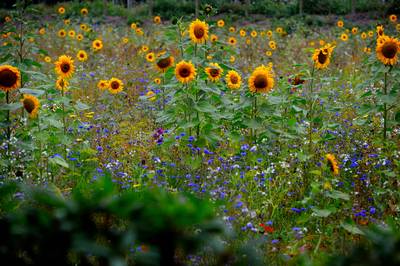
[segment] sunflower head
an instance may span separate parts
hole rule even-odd
[[[159,78],[155,78],[154,81],[155,84],[160,85],[161,83],[161,79]]]
[[[97,85],[97,86],[100,90],[104,90],[108,88],[109,88],[109,81],[107,80],[100,80]]]
[[[110,93],[115,94],[116,94],[122,91],[123,89],[123,85],[122,81],[118,79],[113,77],[108,82],[109,88],[108,88]]]
[[[358,30],[358,28],[357,27],[353,27],[351,31],[353,35],[357,34]]]
[[[225,78],[226,83],[228,87],[228,88],[233,90],[235,89],[239,89],[241,85],[241,77],[236,71],[232,70],[229,70]]]
[[[39,30],[39,34],[42,35],[44,35],[46,32],[45,28],[40,28]]]
[[[159,59],[158,60],[156,63],[156,67],[162,72],[164,72],[174,64],[174,57],[170,56],[166,56],[168,57],[163,57]]]
[[[211,34],[210,39],[212,43],[213,41],[213,43],[217,41],[218,40],[218,36],[214,34]]]
[[[147,52],[149,49],[150,48],[146,45],[144,45],[141,47],[141,51],[143,52]]]
[[[187,83],[193,80],[195,80],[194,79],[196,75],[196,70],[194,66],[191,62],[182,61],[178,63],[175,68],[175,74],[177,79],[182,83]]]
[[[250,34],[252,38],[253,36],[253,38],[257,37],[257,31],[254,30],[250,32],[252,33]]]
[[[217,21],[217,26],[220,27],[224,27],[225,23],[224,20],[221,19]]]
[[[5,22],[9,23],[7,22],[11,22],[12,18],[10,16],[7,16],[4,18]]]
[[[84,16],[86,16],[88,13],[88,9],[86,8],[82,8],[80,11],[80,13]]]
[[[76,38],[78,41],[82,41],[84,37],[83,36],[82,34],[78,34],[76,37]]]
[[[368,38],[367,37],[367,33],[363,32],[361,34],[361,38],[364,39]]]
[[[208,79],[214,82],[218,81],[221,77],[223,72],[223,69],[217,64],[219,63],[209,63],[210,66],[205,68],[205,72],[207,73]]]
[[[200,44],[205,42],[208,38],[208,32],[209,28],[207,24],[203,21],[199,21],[201,20],[197,19],[191,23],[189,27],[189,34],[191,39],[194,43],[198,43]]]
[[[70,30],[68,33],[69,37],[74,38],[76,34],[74,30]]]
[[[231,55],[229,61],[230,63],[234,63],[236,59],[235,56]]]
[[[154,62],[155,60],[155,54],[152,52],[148,53],[146,56],[146,60],[149,62]]]
[[[383,25],[378,25],[376,29],[376,34],[377,32],[378,37],[384,36],[384,29]]]
[[[384,35],[378,38],[377,43],[376,49],[377,57],[383,64],[392,66],[396,64],[397,62],[398,55],[400,51],[400,45],[399,41],[395,38]]]
[[[45,62],[50,63],[51,61],[51,57],[47,56],[44,58],[44,60]]]
[[[131,23],[130,27],[132,28],[130,29],[136,30],[137,26],[137,24],[133,22],[134,23]]]
[[[40,106],[40,102],[39,101],[35,96],[27,94],[23,94],[23,99],[21,99],[21,103],[22,103],[24,108],[28,113],[30,118],[34,118],[36,117]]]
[[[84,50],[79,50],[81,51],[78,51],[77,55],[77,59],[82,62],[86,61],[88,59],[88,55],[87,54]]]
[[[161,22],[161,17],[160,16],[156,16],[153,18],[153,22],[156,24],[160,24]]]
[[[342,33],[340,38],[341,38],[342,41],[347,41],[348,39],[348,35],[346,33]]]
[[[71,77],[75,69],[74,62],[71,57],[64,55],[63,55],[58,58],[58,61],[55,62],[55,70],[58,76],[65,79]]]
[[[8,65],[4,65],[0,66],[0,89],[6,92],[8,92],[16,89],[20,86],[21,80],[21,75],[19,69],[15,67]]]
[[[68,90],[69,83],[68,80],[65,79],[61,77],[58,77],[56,83],[56,88],[59,90],[64,92]]]
[[[393,14],[389,16],[389,20],[394,23],[397,21],[397,16],[394,14]]]
[[[155,101],[156,100],[155,93],[151,90],[146,93],[146,97],[151,101]]]
[[[64,14],[65,12],[65,8],[62,6],[58,8],[58,13],[60,14]]]
[[[62,29],[58,31],[58,36],[62,38],[64,38],[66,35],[66,31],[63,29]]]
[[[335,47],[330,44],[328,44],[323,47],[315,50],[312,58],[317,69],[322,69],[327,68],[330,62],[330,58],[334,48]]]
[[[343,28],[344,24],[345,23],[341,20],[339,20],[337,21],[337,25],[339,28]]]
[[[327,154],[326,157],[327,162],[328,166],[333,174],[336,175],[340,174],[339,173],[339,168],[338,163],[334,155],[332,154]]]
[[[230,27],[229,30],[229,32],[234,33],[236,31],[235,27]]]
[[[204,13],[207,15],[211,14],[211,13],[213,9],[211,5],[207,4],[204,6]]]
[[[249,90],[253,93],[267,93],[271,91],[274,85],[274,75],[271,68],[263,65],[261,65],[254,70],[250,77],[248,81]]]
[[[229,37],[228,40],[228,44],[230,44],[230,45],[234,46],[238,43],[237,42],[236,38],[232,37]]]
[[[103,44],[101,40],[97,39],[92,42],[92,46],[95,51],[98,51],[102,49],[103,48]]]

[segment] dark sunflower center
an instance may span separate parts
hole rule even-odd
[[[254,80],[254,85],[256,89],[263,89],[267,87],[268,83],[267,77],[266,77],[263,75],[257,75]]]
[[[297,85],[302,84],[304,83],[304,79],[303,81],[300,77],[296,76],[293,82],[293,85]]]
[[[29,99],[24,99],[23,104],[23,105],[25,109],[28,113],[32,113],[32,112],[35,108],[35,104],[33,100]]]
[[[333,161],[329,160],[328,161],[328,165],[331,171],[334,172],[334,168],[335,169]]]
[[[16,74],[12,71],[8,69],[6,69],[0,72],[0,84],[1,86],[10,87],[14,85],[17,81],[18,78]]]
[[[70,69],[70,64],[68,63],[62,63],[61,66],[61,71],[64,73],[68,73],[68,72]]]
[[[238,77],[236,75],[232,75],[231,77],[230,75],[230,80],[232,84],[237,84],[238,82]]]
[[[119,87],[119,83],[117,81],[113,81],[111,84],[111,88],[115,90],[117,90]]]
[[[84,58],[84,54],[82,52],[80,55],[81,58]]]
[[[231,38],[230,43],[234,43],[235,41],[236,40],[232,39]]]
[[[164,58],[160,60],[157,62],[157,66],[162,69],[164,69],[168,67],[169,67],[170,63],[170,58],[168,57],[169,58]]]
[[[205,31],[203,27],[201,26],[195,26],[194,30],[194,34],[197,39],[199,39],[203,38],[203,37],[205,33]]]
[[[220,76],[219,75],[219,70],[217,69],[211,69],[210,71],[210,75],[215,78],[216,77]]]
[[[60,87],[64,88],[65,84],[64,80],[62,78],[59,83]]]
[[[388,42],[384,44],[382,48],[382,54],[383,54],[385,58],[387,58],[391,59],[395,57],[397,53],[397,45],[393,42]]]
[[[328,57],[328,55],[323,53],[321,50],[318,55],[318,61],[320,64],[324,64],[326,61]]]
[[[185,78],[189,77],[190,73],[190,69],[187,67],[183,67],[179,69],[179,75],[184,78]]]
[[[98,43],[97,41],[95,44],[96,47],[99,47],[100,45],[99,41]]]

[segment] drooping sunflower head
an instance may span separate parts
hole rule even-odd
[[[81,51],[78,51],[77,55],[77,59],[82,62],[86,61],[88,59],[88,55],[87,54],[84,50],[79,50]]]
[[[198,19],[197,19],[191,23],[189,29],[189,34],[191,39],[194,43],[198,43],[200,44],[205,42],[208,38],[208,32],[209,28],[207,24],[203,21],[201,21]]]
[[[27,94],[23,94],[23,99],[21,99],[21,103],[22,103],[24,108],[28,113],[30,118],[34,118],[36,117],[40,106],[40,102],[39,101],[35,96]]]
[[[229,89],[239,89],[241,85],[241,76],[235,71],[233,70],[229,70],[225,78],[226,83]]]
[[[4,92],[8,92],[17,89],[20,85],[21,79],[21,75],[19,69],[15,67],[8,65],[3,65],[1,66],[0,67],[0,89],[4,91]]]
[[[178,63],[175,68],[175,74],[177,79],[182,83],[187,83],[193,80],[195,80],[194,79],[196,75],[196,70],[194,66],[191,62],[182,61]]]
[[[232,37],[229,37],[228,40],[228,44],[230,44],[230,45],[234,46],[238,43],[237,42],[236,38]]]
[[[88,13],[88,9],[86,8],[82,8],[80,11],[80,13],[84,16],[86,16]]]
[[[400,51],[400,45],[399,41],[395,38],[389,36],[385,36],[385,35],[378,38],[376,49],[377,57],[383,64],[392,66],[396,64],[397,63],[398,55]]]
[[[328,44],[323,47],[318,49],[315,49],[312,59],[313,59],[315,66],[315,68],[320,69],[322,69],[327,68],[330,62],[330,58],[334,48],[335,47],[330,44]]]
[[[149,62],[154,62],[155,60],[155,54],[152,52],[148,53],[146,56],[146,60]]]
[[[101,90],[104,90],[108,88],[109,88],[109,81],[107,80],[101,80],[97,83],[97,87]]]
[[[63,55],[58,58],[58,61],[55,62],[55,70],[58,76],[59,76],[62,78],[66,79],[71,77],[75,69],[74,62],[70,56]]]
[[[217,64],[219,63],[209,63],[210,66],[205,68],[205,72],[207,73],[208,79],[214,82],[218,81],[221,77],[223,72],[223,69]]]
[[[156,63],[156,67],[162,72],[164,72],[174,64],[174,57],[170,56],[166,56],[168,57],[163,57],[159,59]]]
[[[376,34],[377,32],[378,37],[380,37],[384,35],[384,29],[383,25],[378,25],[376,29]]]
[[[332,154],[327,154],[326,157],[327,162],[328,166],[333,174],[336,175],[340,174],[339,173],[339,168],[338,163],[334,155]]]
[[[113,94],[116,94],[122,91],[123,89],[123,84],[121,80],[113,77],[108,82],[109,88],[109,92]]]
[[[56,88],[59,90],[64,92],[68,90],[69,83],[68,80],[65,79],[61,77],[58,77],[56,81]]]
[[[274,85],[274,75],[271,68],[263,65],[261,65],[254,70],[250,77],[248,81],[249,90],[253,93],[267,93],[271,91]]]
[[[97,39],[92,42],[92,46],[95,51],[101,50],[103,48],[103,44],[101,40]]]
[[[160,24],[161,22],[161,17],[160,16],[156,16],[153,18],[153,22],[156,24]]]

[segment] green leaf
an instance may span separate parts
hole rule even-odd
[[[81,111],[86,110],[91,108],[87,105],[79,101],[77,101],[75,105],[75,108],[79,111]]]
[[[328,217],[332,212],[331,210],[325,209],[318,209],[314,208],[313,211],[313,215],[320,217]]]
[[[52,164],[60,165],[61,166],[65,168],[69,168],[69,166],[67,162],[62,158],[58,156],[56,156],[52,158],[49,158],[49,162]]]
[[[45,92],[46,91],[34,89],[22,88],[20,90],[21,93],[26,94],[31,94],[31,95],[39,97],[40,96],[44,94]]]
[[[364,232],[362,231],[355,225],[347,223],[341,223],[341,227],[345,228],[344,229],[352,234],[355,234],[364,235]]]
[[[18,102],[18,103],[2,104],[0,106],[0,110],[5,110],[14,111],[22,107],[22,104]]]
[[[322,174],[320,170],[313,170],[311,171],[310,172],[310,173],[318,176],[321,176]]]
[[[350,198],[349,194],[339,191],[335,190],[331,190],[333,191],[327,193],[326,195],[331,198],[336,199],[341,199],[346,200],[346,201],[350,199]]]
[[[214,113],[217,109],[207,101],[203,101],[205,100],[199,102],[193,107],[197,110],[201,112]]]

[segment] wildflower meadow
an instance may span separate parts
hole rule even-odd
[[[214,0],[174,1],[38,1],[18,0],[0,5],[0,265],[340,265],[400,265],[400,105],[400,3],[396,1],[293,0],[221,1]]]

